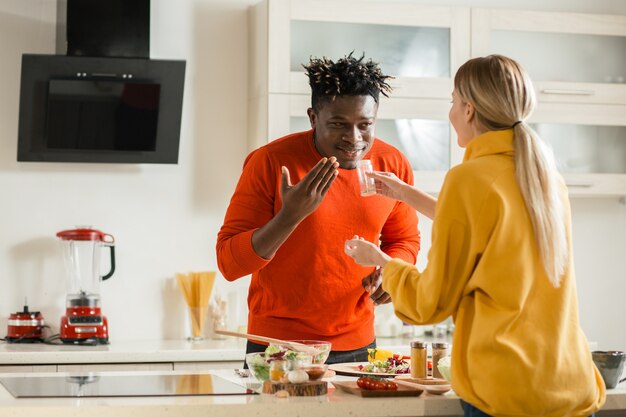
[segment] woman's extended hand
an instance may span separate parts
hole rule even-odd
[[[376,171],[376,172],[366,174],[375,180],[377,193],[390,198],[401,201],[408,204],[429,218],[434,219],[435,210],[437,201],[434,197],[404,182],[393,173]]]
[[[354,261],[363,266],[379,266],[383,267],[392,258],[383,252],[374,244],[365,240],[361,237],[355,235],[354,238],[346,241],[344,246],[344,250],[346,254],[354,259]]]
[[[374,171],[376,172],[366,174],[370,177],[374,178],[376,185],[376,191],[377,193],[396,200],[404,201],[404,196],[406,188],[411,187],[393,173],[389,172]]]

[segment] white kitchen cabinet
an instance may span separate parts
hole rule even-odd
[[[311,56],[337,59],[353,51],[355,56],[363,55],[379,63],[384,73],[395,77],[390,83],[394,89],[390,98],[381,97],[376,135],[401,149],[409,158],[416,172],[417,184],[428,191],[438,192],[445,171],[460,161],[462,153],[455,148],[456,138],[446,122],[452,88],[452,77],[459,65],[469,58],[470,13],[468,8],[426,7],[406,3],[314,0],[265,0],[250,9],[251,54],[249,124],[250,150],[254,149],[272,140],[298,130],[310,129],[305,113],[310,104],[310,89],[302,65],[308,63]]]
[[[570,188],[570,195],[587,196],[626,196],[626,16],[491,9],[471,9],[471,56],[481,56],[496,53],[512,57],[524,66],[533,80],[538,100],[537,109],[529,120],[539,135],[553,147],[558,166]]]
[[[232,369],[242,367],[245,354],[245,340],[231,338],[226,340],[218,340],[208,339],[192,343],[183,339],[173,340],[118,341],[108,345],[90,346],[38,344],[18,344],[0,343],[0,373],[21,372],[90,372],[113,371],[170,371],[184,369]]]
[[[173,363],[86,363],[84,364],[57,364],[57,372],[91,372],[114,371],[173,371]]]
[[[397,78],[393,81],[396,97],[429,97],[448,98],[450,91],[450,78],[454,71],[469,55],[469,9],[463,8],[415,6],[407,3],[318,0],[266,0],[251,8],[250,16],[254,66],[251,86],[252,96],[259,96],[271,93],[309,95],[308,83],[301,65],[308,62],[310,56],[340,57],[354,50],[356,57],[362,53],[381,63],[383,71]]]
[[[530,121],[545,140],[553,146],[559,167],[569,185],[571,196],[626,196],[626,22],[626,16],[524,11],[501,9],[471,9],[463,7],[431,7],[381,1],[265,0],[250,9],[251,54],[249,122],[250,150],[289,133],[310,128],[305,111],[310,105],[310,91],[301,64],[308,62],[310,56],[338,58],[353,50],[380,63],[384,73],[395,76],[391,98],[381,98],[376,135],[397,147],[407,155],[415,171],[416,185],[428,192],[438,193],[447,169],[461,161],[464,150],[457,146],[454,130],[447,124],[453,75],[458,67],[470,57],[498,53],[513,57],[527,68],[535,84],[539,104]]]
[[[207,362],[176,362],[172,365],[174,365],[174,370],[181,371],[199,371],[221,369],[237,369],[243,367],[244,360],[243,359],[239,361],[227,361],[213,362],[215,361]]]

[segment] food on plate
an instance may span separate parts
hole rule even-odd
[[[391,357],[398,359],[410,359],[410,356],[406,355],[403,355],[399,353],[393,353],[392,351],[383,349],[375,348],[368,348],[368,361],[371,362],[378,360],[386,360]]]
[[[380,349],[376,348],[369,348],[367,349],[368,353],[368,362],[379,361],[383,361],[387,359],[388,358],[393,356],[393,352],[389,350]]]
[[[362,389],[369,390],[398,390],[398,385],[393,381],[384,379],[367,377],[359,377],[356,382],[358,387]]]
[[[406,374],[410,373],[410,364],[408,361],[409,357],[405,357],[401,355],[393,355],[385,360],[375,360],[363,365],[358,365],[358,369],[363,372],[372,373],[399,374]]]

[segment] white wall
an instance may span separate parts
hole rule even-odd
[[[111,340],[183,337],[187,331],[179,326],[186,318],[182,297],[174,283],[174,273],[195,270],[216,270],[215,241],[228,201],[236,183],[246,151],[247,55],[247,7],[251,1],[152,1],[151,57],[187,60],[187,69],[179,165],[52,164],[16,162],[20,62],[22,53],[55,53],[56,0],[4,0],[0,6],[0,143],[0,189],[2,193],[2,215],[0,219],[0,335],[5,335],[8,313],[20,310],[26,295],[32,309],[39,309],[56,331],[65,306],[65,276],[55,233],[75,225],[92,225],[115,236],[118,268],[114,276],[102,285],[103,312],[109,317]],[[223,295],[239,294],[240,310],[245,301],[245,283],[227,285],[220,276],[218,286]]]
[[[65,279],[55,233],[78,224],[89,224],[116,236],[118,269],[113,278],[102,285],[103,311],[109,318],[111,341],[170,338],[181,338],[187,335],[184,302],[173,281],[174,273],[195,270],[216,270],[214,242],[247,151],[246,120],[248,55],[246,8],[257,0],[152,0],[151,56],[160,59],[187,59],[187,67],[179,165],[49,164],[16,162],[20,61],[22,53],[55,53],[56,0],[3,0],[0,4],[0,170],[1,209],[0,234],[0,336],[4,336],[7,315],[20,309],[26,295],[32,309],[40,309],[55,332],[64,309]],[[590,339],[598,342],[600,348],[626,349],[626,308],[621,301],[626,289],[626,206],[613,199],[573,200],[575,252],[582,323]],[[626,2],[611,1],[467,0],[426,1],[404,0],[414,3],[626,14]],[[217,289],[231,301],[231,326],[242,324],[247,280],[231,284],[218,277]],[[423,247],[418,264],[423,265],[430,238],[430,223],[423,222]]]

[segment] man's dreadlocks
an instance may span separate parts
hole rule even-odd
[[[357,59],[353,57],[352,53],[334,62],[327,58],[311,58],[309,65],[303,65],[306,71],[312,91],[312,107],[316,112],[324,102],[332,101],[338,96],[352,96],[371,95],[378,104],[380,92],[387,98],[392,87],[385,81],[394,77],[382,74],[379,64],[369,60],[364,62],[364,55]]]

